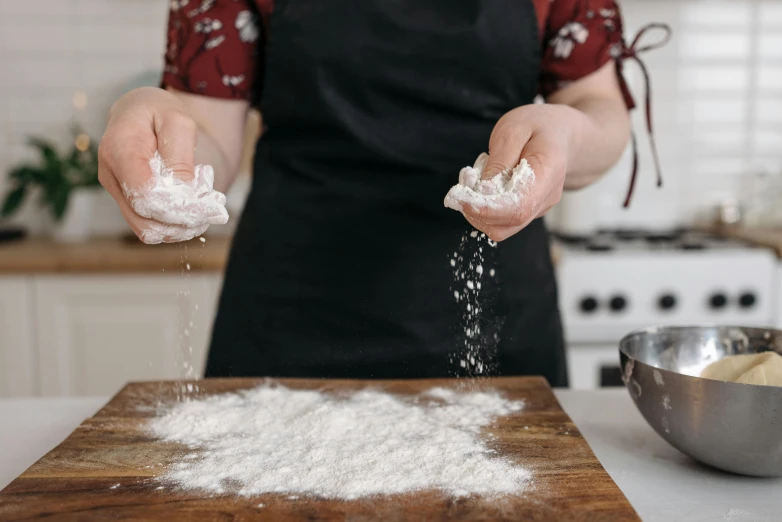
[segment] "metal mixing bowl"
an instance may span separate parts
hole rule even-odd
[[[627,335],[620,343],[620,354],[623,379],[636,405],[649,424],[675,448],[701,462],[723,470],[744,475],[774,477],[782,476],[782,388],[778,387],[732,383],[700,378],[701,371],[709,364],[727,355],[755,353],[773,350],[782,355],[782,330],[736,327],[666,327],[640,330]]]

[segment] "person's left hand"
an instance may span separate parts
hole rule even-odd
[[[538,104],[519,107],[505,114],[494,127],[489,144],[489,158],[481,178],[488,179],[506,169],[511,169],[519,164],[522,158],[527,160],[535,175],[535,180],[526,196],[513,206],[487,207],[478,208],[467,204],[463,205],[463,214],[472,225],[495,241],[502,241],[517,233],[535,219],[542,216],[560,201],[570,160],[575,155],[576,138],[586,116],[577,110],[565,105]]]

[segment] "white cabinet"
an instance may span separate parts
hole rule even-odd
[[[32,286],[32,277],[0,277],[0,397],[10,397],[36,395],[38,388],[37,360],[35,354],[35,339],[34,316],[32,296],[30,290]]]
[[[38,347],[42,395],[92,395],[113,393],[126,381],[185,378],[194,378],[201,375],[216,304],[219,282],[218,278],[206,275],[176,276],[97,276],[44,277],[36,278],[34,295],[38,332]]]
[[[184,275],[62,275],[0,278],[0,396],[43,395],[53,396],[104,395],[114,393],[127,381],[202,377],[207,348],[221,284],[222,276],[215,273],[195,273]]]

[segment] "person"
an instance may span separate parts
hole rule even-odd
[[[360,378],[427,378],[468,374],[454,353],[480,335],[495,362],[483,372],[494,375],[543,375],[555,386],[567,386],[564,344],[548,235],[542,218],[564,192],[592,184],[617,161],[629,140],[632,102],[620,73],[625,46],[619,9],[614,0],[364,0],[360,1],[268,0],[171,0],[162,88],[140,88],[125,95],[114,104],[100,148],[100,178],[139,237],[151,227],[182,227],[139,216],[127,197],[150,180],[149,160],[157,150],[176,177],[192,178],[195,162],[214,166],[216,190],[228,189],[240,165],[246,117],[251,106],[260,108],[264,128],[255,153],[253,185],[234,237],[207,362],[205,376],[250,376]],[[498,207],[465,205],[461,215],[444,207],[443,199],[462,168],[488,149],[485,179],[528,160],[536,179],[520,203]],[[491,271],[483,270],[479,328],[465,333],[463,302],[454,299],[454,288],[466,283],[453,273],[454,252],[465,270],[477,250]],[[492,248],[477,234],[473,229],[499,243]],[[172,232],[166,240],[182,239]]]

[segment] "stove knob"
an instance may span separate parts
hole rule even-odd
[[[610,309],[614,312],[621,312],[627,308],[627,299],[621,295],[617,295],[610,299],[609,304]]]
[[[580,301],[579,306],[582,312],[586,314],[590,314],[596,311],[598,307],[598,301],[593,297],[589,296],[584,298]]]
[[[658,305],[661,310],[671,310],[675,308],[677,304],[677,301],[675,296],[671,294],[666,294],[659,297]]]
[[[740,295],[739,299],[739,303],[740,307],[745,309],[752,308],[756,304],[757,300],[755,293],[750,292],[745,292]]]
[[[724,308],[727,304],[727,297],[722,293],[714,293],[709,299],[709,304],[710,308],[714,310],[718,310]]]

